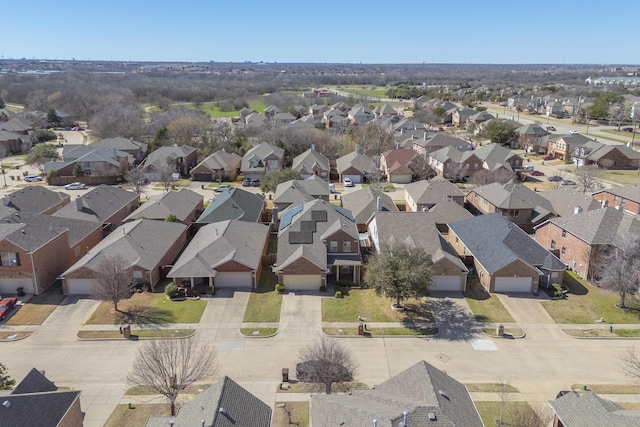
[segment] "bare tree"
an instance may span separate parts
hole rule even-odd
[[[578,185],[580,189],[580,191],[584,193],[594,191],[601,187],[600,181],[597,178],[598,168],[593,166],[578,166],[575,171],[576,179]]]
[[[466,176],[468,171],[462,163],[452,161],[444,164],[444,178],[457,182],[463,181]]]
[[[156,168],[156,172],[159,180],[162,184],[165,192],[168,191],[171,184],[174,181],[173,174],[176,173],[175,158],[167,157],[165,162],[161,162]]]
[[[300,357],[303,361],[300,366],[304,375],[303,377],[305,381],[324,384],[326,393],[330,395],[333,383],[340,384],[352,381],[355,375],[357,369],[357,365],[350,351],[335,339],[326,337],[322,337],[300,350]],[[301,372],[296,373],[301,377]]]
[[[626,297],[637,294],[640,289],[640,240],[625,240],[618,243],[617,247],[613,247],[607,254],[603,254],[599,274],[601,278],[601,282],[606,288],[617,292],[620,297],[620,303],[617,305],[621,308],[627,308],[626,303]]]
[[[132,271],[128,261],[121,255],[118,254],[111,257],[106,258],[100,262],[96,271],[96,280],[98,284],[94,291],[95,297],[101,300],[113,302],[115,312],[119,312],[118,306],[118,302],[131,296],[132,288]]]
[[[516,177],[515,173],[511,171],[504,169],[499,169],[493,172],[485,169],[475,172],[469,179],[469,183],[479,186],[487,185],[493,183],[498,183],[503,184],[508,182]]]
[[[130,385],[147,387],[153,391],[169,399],[172,417],[176,414],[175,402],[180,392],[184,391],[187,387],[197,382],[206,382],[212,380],[217,371],[216,354],[215,346],[207,342],[195,340],[194,338],[183,339],[147,340],[139,346],[132,368],[127,377],[127,381]]]
[[[409,165],[409,169],[411,170],[412,174],[412,178],[415,180],[421,180],[433,178],[437,174],[434,170],[429,164],[426,159],[422,155],[418,155],[413,159]]]
[[[142,191],[142,187],[145,183],[145,179],[144,172],[138,167],[128,170],[124,175],[125,180],[131,185],[135,192],[139,195]]]
[[[509,413],[510,417],[510,421],[509,425],[521,427],[545,427],[549,425],[553,418],[553,413],[549,407],[545,405],[538,404],[528,404],[525,402],[512,402]]]
[[[615,164],[615,161],[611,159],[605,158],[598,161],[598,165],[604,169],[605,170],[609,169],[611,167]]]
[[[622,368],[623,372],[632,378],[635,383],[640,383],[640,355],[636,351],[634,347],[625,351],[617,357],[622,363]]]

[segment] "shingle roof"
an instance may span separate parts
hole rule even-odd
[[[159,196],[151,198],[145,203],[126,217],[124,221],[132,220],[141,217],[149,219],[163,220],[170,214],[175,215],[178,221],[182,222],[192,214],[197,208],[203,204],[203,197],[199,194],[186,188],[176,191],[169,191]]]
[[[294,158],[292,164],[291,168],[305,174],[314,174],[316,170],[325,171],[329,171],[330,167],[328,158],[321,153],[318,152],[312,147]]]
[[[351,167],[363,174],[366,173],[376,173],[378,170],[373,161],[368,157],[355,151],[336,159],[337,171],[342,174]]]
[[[23,224],[27,224],[27,230],[32,226],[41,227],[37,229],[49,228],[53,227],[57,230],[66,230],[68,234],[69,247],[73,247],[97,229],[102,227],[101,224],[91,221],[87,221],[47,215],[35,214],[24,212],[15,212],[5,216],[0,220],[0,224],[6,223]]]
[[[467,249],[485,268],[489,275],[519,259],[535,269],[544,265],[546,269],[555,270],[562,270],[566,268],[565,264],[544,248],[517,226],[499,214],[492,213],[450,223],[449,227],[463,243]],[[549,255],[553,256],[549,259]]]
[[[169,425],[169,419],[174,421],[173,427],[200,427],[203,419],[206,426],[217,427],[269,427],[271,420],[271,408],[266,404],[231,379],[226,376],[219,381],[199,394],[181,408],[175,417],[150,417],[144,427],[165,427]]]
[[[580,207],[583,211],[587,211],[597,209],[601,207],[600,201],[599,202],[588,195],[571,189],[563,188],[559,188],[538,193],[550,202],[555,213],[560,216],[565,216],[574,215],[576,207]]]
[[[325,180],[315,175],[313,175],[303,180],[290,180],[279,184],[276,189],[274,196],[274,203],[280,204],[283,203],[295,203],[297,204],[312,200],[319,197],[325,197],[330,194],[328,184]]]
[[[476,156],[484,162],[486,163],[486,168],[492,171],[496,170],[500,168],[504,168],[510,171],[512,170],[511,164],[507,160],[514,156],[515,154],[498,144],[492,143],[483,146],[473,151]]]
[[[276,147],[270,144],[264,142],[252,148],[243,156],[241,164],[241,169],[243,172],[260,171],[264,171],[266,167],[265,159],[272,157],[279,159],[282,159],[284,155],[284,151],[282,148]]]
[[[27,252],[34,251],[68,231],[66,228],[18,223],[0,223],[0,240],[6,240],[18,246]]]
[[[145,169],[151,167],[161,168],[165,166],[168,159],[175,159],[179,157],[185,157],[196,151],[196,148],[187,145],[175,146],[162,146],[149,154],[143,162],[142,167]]]
[[[418,181],[405,185],[405,190],[410,197],[418,204],[428,204],[432,205],[444,200],[455,198],[464,198],[464,193],[454,184],[442,177],[435,177],[430,180],[424,180]]]
[[[378,420],[378,427],[395,427],[403,418],[403,412],[408,411],[408,425],[415,426],[451,427],[455,426],[480,427],[483,423],[465,386],[423,360],[370,390],[353,389],[349,395],[319,394],[311,395],[311,421],[313,425],[326,426],[360,427],[371,425],[374,419]],[[431,413],[436,417],[435,421],[428,420]]]
[[[65,206],[52,215],[55,216],[85,220],[103,223],[109,220],[111,216],[126,206],[129,205],[137,204],[139,196],[135,193],[118,188],[105,185],[101,185],[80,196],[76,196],[76,201]],[[82,204],[82,209],[78,209],[79,199],[80,197]]]
[[[232,152],[228,152],[223,149],[219,150],[207,157],[193,169],[197,169],[200,167],[205,167],[212,171],[218,171],[222,169],[229,171],[233,170],[239,167],[241,161],[241,157],[237,154]]]
[[[461,151],[467,151],[472,149],[473,147],[469,142],[457,137],[452,136],[444,132],[438,132],[431,138],[426,141],[423,145],[429,151],[434,151],[441,148],[446,147],[454,147]]]
[[[234,261],[256,271],[262,261],[262,255],[269,231],[269,227],[265,225],[232,220],[227,220],[206,225],[199,229],[195,236],[180,256],[167,276],[172,277],[215,277],[217,267],[230,261]]]
[[[400,167],[406,167],[411,163],[414,158],[418,156],[417,152],[411,149],[393,149],[385,151],[380,155],[384,157],[388,168],[391,170],[396,164]]]
[[[256,222],[260,220],[260,216],[264,206],[264,197],[238,188],[231,188],[231,189],[218,194],[195,222],[197,223],[210,223],[233,219],[250,222]]]
[[[115,148],[122,151],[133,151],[140,150],[144,152],[147,150],[147,144],[126,138],[122,137],[116,137],[114,138],[108,138],[97,141],[89,145],[90,147],[95,148]]]
[[[0,214],[10,209],[17,210],[21,212],[40,213],[44,212],[61,203],[69,200],[70,197],[67,193],[52,191],[42,186],[29,186],[16,191],[3,197],[3,203],[0,207]]]
[[[638,426],[640,423],[640,411],[636,410],[627,410],[610,401],[601,398],[592,392],[588,392],[582,395],[575,392],[570,392],[548,403],[552,407],[564,427],[601,427],[606,426],[627,427]]]
[[[365,224],[378,209],[378,197],[380,197],[381,205],[380,207],[382,211],[397,212],[399,211],[393,200],[388,194],[378,191],[373,190],[370,187],[358,190],[342,195],[341,199],[342,207],[352,212],[357,224]]]
[[[470,218],[474,216],[461,205],[451,200],[443,200],[438,202],[432,207],[428,211],[434,220],[436,224],[448,224],[452,222]]]
[[[504,184],[494,183],[475,188],[472,192],[480,196],[496,207],[502,209],[532,209],[532,214],[529,219],[533,222],[538,218],[541,218],[550,214],[555,213],[552,204],[538,193],[521,184],[510,181]]]
[[[55,391],[58,389],[56,385],[46,378],[43,373],[34,368],[29,372],[12,391],[11,394],[35,393],[40,392],[46,392]]]
[[[631,185],[619,187],[614,187],[594,192],[593,195],[601,193],[608,193],[619,196],[626,199],[636,202],[640,203],[640,185],[635,184]]]
[[[532,135],[536,137],[542,137],[550,134],[539,125],[532,124],[528,124],[515,129],[515,132],[520,135]]]

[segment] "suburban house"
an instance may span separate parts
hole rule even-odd
[[[291,169],[300,173],[304,179],[314,175],[328,181],[329,179],[330,168],[329,159],[322,154],[316,151],[314,143],[310,149],[295,157],[292,164]]]
[[[537,154],[541,152],[546,152],[547,148],[547,140],[545,137],[550,134],[540,126],[535,124],[529,124],[515,129],[516,138],[514,141],[513,145],[525,150],[528,153],[532,153]]]
[[[473,217],[471,213],[462,206],[454,201],[450,200],[442,200],[427,210],[441,234],[447,234],[449,230],[448,225],[449,223]]]
[[[81,220],[96,222],[101,224],[106,232],[112,230],[123,222],[126,217],[132,212],[139,207],[140,203],[138,194],[115,187],[104,185],[99,185],[83,195],[77,195],[74,203],[70,203],[53,213],[53,216]]]
[[[33,368],[17,385],[14,389],[7,394],[1,394],[2,406],[0,411],[3,427],[49,426],[70,427],[82,427],[84,415],[82,411],[80,402],[81,390],[60,389],[52,382],[45,377],[44,373]]]
[[[535,238],[537,242],[546,248],[557,253],[560,259],[581,277],[585,279],[591,279],[604,253],[627,238],[640,236],[640,223],[635,216],[629,215],[613,208],[602,208],[568,216],[549,219],[535,228]]]
[[[429,154],[442,149],[451,147],[461,152],[473,150],[473,145],[466,141],[458,137],[452,136],[445,132],[439,132],[429,138],[426,131],[423,138],[414,139],[411,148],[419,154],[423,156],[428,156]]]
[[[259,113],[254,111],[246,116],[244,120],[245,120],[245,124],[248,129],[262,129],[268,126],[268,119]]]
[[[627,185],[629,186],[615,187],[594,192],[592,195],[593,199],[599,202],[600,206],[604,207],[608,206],[625,212],[626,213],[636,215],[640,214],[640,185]]]
[[[15,191],[2,197],[2,204],[0,207],[0,217],[16,211],[49,215],[71,202],[71,198],[67,193],[53,191],[41,186],[29,186]]]
[[[94,294],[98,286],[97,278],[103,262],[107,262],[115,256],[121,256],[127,263],[127,267],[131,269],[131,284],[147,284],[153,289],[163,277],[162,269],[176,258],[186,243],[187,233],[187,227],[183,224],[171,222],[148,220],[136,220],[122,225],[93,248],[83,257],[60,275],[65,294]]]
[[[323,179],[316,175],[312,175],[307,178],[302,180],[293,179],[277,185],[274,197],[274,209],[275,213],[284,211],[288,207],[293,204],[297,205],[320,198],[328,202],[330,193],[328,183]]]
[[[163,181],[163,174],[172,173],[176,173],[182,176],[188,176],[190,171],[197,163],[197,149],[187,145],[162,146],[149,154],[140,165],[140,167],[146,179],[150,181]]]
[[[21,135],[15,132],[8,131],[0,128],[0,149],[4,150],[8,153],[22,153],[27,151],[31,145],[29,136]]]
[[[273,125],[276,127],[282,127],[287,125],[291,123],[296,120],[296,117],[291,114],[292,113],[286,112],[278,112],[273,118]]]
[[[158,196],[150,197],[148,201],[140,206],[123,220],[123,222],[132,221],[138,219],[150,219],[164,221],[168,216],[173,215],[176,217],[176,221],[184,224],[188,226],[196,221],[196,220],[203,211],[203,197],[199,194],[186,188],[176,191],[169,191]]]
[[[341,198],[341,206],[345,209],[351,212],[354,217],[359,233],[367,233],[367,223],[376,212],[399,212],[398,208],[390,196],[386,193],[372,189],[371,187],[369,187],[344,194]]]
[[[277,114],[281,112],[282,110],[278,107],[274,105],[268,105],[264,110],[264,115],[267,119],[272,120],[275,116]]]
[[[97,141],[89,145],[90,148],[99,149],[109,149],[127,153],[132,158],[134,163],[139,164],[144,159],[147,154],[148,148],[148,144],[121,137],[117,137],[113,138],[108,138]]]
[[[217,195],[197,219],[196,223],[201,224],[205,224],[233,219],[248,222],[260,222],[265,208],[265,204],[264,197],[238,188],[232,188]]]
[[[235,181],[239,173],[242,159],[238,154],[232,152],[228,152],[223,149],[215,152],[207,157],[193,168],[190,173],[194,181],[203,181],[207,182],[218,181]]]
[[[600,208],[602,205],[596,198],[569,188],[558,188],[556,189],[548,190],[538,193],[550,202],[554,213],[559,216],[567,216]]]
[[[197,426],[218,427],[228,427],[233,425],[245,427],[270,427],[272,408],[230,378],[225,376],[205,390],[201,392],[186,404],[182,405],[176,416],[153,416],[148,418],[144,427],[193,427]]]
[[[572,151],[568,152],[565,157],[572,160],[578,166],[597,166],[603,168],[638,168],[640,165],[640,153],[625,145],[610,145],[602,144],[594,140],[590,140],[580,145],[575,145]]]
[[[380,157],[380,168],[387,177],[387,181],[391,183],[399,183],[404,184],[412,182],[412,171],[410,167],[414,158],[419,155],[412,149],[392,149],[382,153]]]
[[[3,216],[0,226],[2,231],[0,241],[1,264],[0,271],[0,293],[16,293],[17,287],[22,287],[25,293],[38,295],[54,283],[59,275],[101,241],[103,234],[102,225],[92,222],[24,212],[14,212]]]
[[[396,213],[392,212],[376,212],[368,224],[369,236],[377,251],[381,251],[383,247],[398,244],[403,244],[413,247],[420,247],[431,256],[433,264],[431,270],[432,282],[428,289],[432,291],[465,291],[468,269],[439,232],[434,220],[429,213],[421,212]]]
[[[395,108],[388,104],[384,104],[374,108],[373,112],[376,117],[389,116],[394,116],[398,115],[398,113]]]
[[[421,180],[405,185],[405,194],[406,210],[415,212],[426,211],[438,203],[445,200],[451,200],[463,206],[465,195],[456,185],[441,177],[435,177],[429,180]]]
[[[477,113],[475,110],[467,108],[459,108],[453,112],[452,117],[452,122],[455,127],[463,128],[466,126],[468,119],[472,116]]]
[[[483,112],[478,112],[468,117],[467,122],[467,126],[471,124],[475,125],[476,127],[480,125],[482,123],[495,118],[494,116],[486,111],[481,111]]]
[[[252,148],[243,156],[241,164],[241,172],[245,178],[254,179],[261,179],[270,173],[280,171],[284,166],[284,149],[272,145],[264,142]]]
[[[262,267],[262,257],[266,252],[269,234],[269,227],[262,224],[233,220],[228,220],[205,225],[199,229],[195,236],[176,261],[167,276],[173,279],[178,286],[216,289],[221,288],[239,288],[250,290],[256,287],[259,279]]]
[[[349,110],[348,115],[347,114],[348,119],[352,125],[362,125],[367,123],[375,118],[375,116],[365,105],[361,104],[357,104]]]
[[[302,129],[320,129],[324,128],[324,124],[316,119],[315,117],[309,114],[310,115],[305,115],[294,121],[289,124],[289,128]]]
[[[341,182],[345,178],[349,178],[354,183],[360,183],[365,182],[367,176],[373,176],[379,174],[378,169],[373,161],[368,157],[360,153],[356,145],[356,150],[336,159],[336,164]]]
[[[578,133],[573,133],[575,134],[551,135],[548,140],[547,154],[559,159],[567,161],[570,161],[576,148],[580,148],[590,142],[594,142],[593,139]]]
[[[354,218],[350,212],[323,200],[317,199],[306,203],[290,207],[282,213],[278,226],[278,236],[277,259],[274,269],[280,283],[290,290],[316,290],[332,281],[347,280],[356,284],[360,283],[361,258],[358,232]]]
[[[492,172],[501,169],[512,171],[523,167],[523,160],[520,156],[498,144],[494,143],[491,143],[478,148],[473,152],[477,157],[483,161],[483,168]]]
[[[47,162],[44,166],[43,172],[47,175],[50,171],[55,170],[57,176],[109,176],[116,177],[121,176],[128,170],[130,162],[130,157],[127,153],[113,149],[90,148],[84,145],[67,145],[63,150],[63,161],[57,162]],[[76,168],[81,168],[81,174],[77,173]]]
[[[484,169],[484,162],[476,156],[475,151],[461,151],[454,147],[446,147],[427,154],[427,162],[432,169],[440,176],[448,179],[459,180],[463,180],[471,176],[478,171]]]
[[[310,420],[314,426],[337,426],[348,427],[377,426],[383,427],[402,426],[445,426],[484,427],[483,422],[466,387],[446,373],[424,361],[420,361],[414,365],[399,373],[371,389],[351,389],[348,394],[311,394]]]
[[[504,184],[494,183],[474,188],[465,197],[465,207],[475,215],[497,213],[519,226],[528,233],[532,233],[535,226],[556,215],[552,205],[549,201],[538,193],[521,184],[515,182],[512,180]]]
[[[546,288],[555,283],[561,284],[566,266],[562,261],[535,241],[521,229],[500,215],[494,213],[449,223],[449,241],[459,256],[467,259],[467,265],[472,264],[482,286],[489,292],[537,292],[540,285]]]
[[[554,413],[553,427],[600,427],[605,426],[628,427],[633,427],[637,426],[640,419],[640,411],[627,409],[611,401],[603,399],[591,391],[580,393],[573,391],[561,392],[556,399],[548,402]]]

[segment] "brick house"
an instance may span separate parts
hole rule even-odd
[[[640,236],[640,221],[635,220],[635,216],[626,214],[613,208],[602,208],[569,216],[553,218],[535,227],[535,240],[544,247],[553,252],[575,272],[584,279],[591,279],[594,274],[602,255],[626,236]]]
[[[284,166],[284,149],[272,145],[264,142],[247,151],[243,157],[241,163],[241,172],[246,178],[253,179],[262,179],[270,173],[282,170]]]
[[[197,162],[197,149],[188,145],[183,145],[179,146],[162,146],[149,154],[140,165],[145,177],[150,181],[161,181],[161,175],[167,168],[173,173],[177,173],[183,176],[188,176],[192,168],[196,166]]]
[[[311,148],[308,150],[295,157],[292,164],[291,169],[300,172],[303,178],[307,178],[315,175],[327,181],[329,180],[330,164],[329,159],[324,155],[316,151],[315,144],[312,144]]]
[[[97,141],[89,145],[90,148],[105,149],[115,150],[127,153],[133,159],[133,163],[138,164],[144,159],[148,151],[148,144],[140,142],[122,137],[117,137],[113,138],[108,138]]]
[[[636,215],[640,214],[640,185],[628,185],[630,186],[619,187],[615,187],[594,192],[591,197],[600,203],[602,207],[611,207],[630,214]]]
[[[293,204],[297,205],[320,198],[328,202],[330,193],[328,183],[322,178],[316,175],[312,175],[304,179],[294,179],[278,184],[273,198],[274,206],[274,211],[281,212]]]
[[[209,182],[218,180],[223,181],[235,181],[239,173],[242,158],[238,154],[231,152],[227,152],[223,149],[217,151],[206,158],[193,168],[190,173],[194,181],[205,181]]]
[[[368,222],[376,212],[399,212],[398,208],[390,196],[386,193],[375,190],[370,187],[361,189],[341,195],[341,206],[345,209],[351,212],[356,222],[359,233],[366,233],[368,228]]]
[[[278,226],[278,239],[277,258],[274,270],[278,277],[278,283],[284,284],[287,289],[298,290],[317,290],[321,286],[326,286],[327,281],[348,280],[356,284],[360,283],[361,258],[358,232],[354,218],[350,212],[320,199],[290,207],[282,213]]]
[[[464,205],[465,195],[461,190],[448,180],[441,177],[435,177],[429,180],[423,180],[414,182],[406,185],[404,198],[406,203],[407,211],[418,212],[423,212],[428,210],[438,203],[444,200],[451,200],[462,206]]]
[[[340,180],[341,181],[345,178],[349,178],[355,184],[365,182],[367,175],[372,176],[378,174],[378,169],[373,161],[368,157],[358,152],[360,147],[356,144],[356,150],[341,157],[335,160]]]
[[[412,179],[412,172],[410,166],[414,158],[419,155],[412,149],[392,149],[382,153],[380,157],[380,168],[387,177],[387,181],[391,183],[401,183],[403,184],[410,183]]]
[[[439,176],[449,179],[460,180],[470,177],[478,171],[483,169],[484,165],[483,160],[477,157],[474,151],[461,151],[453,147],[446,147],[427,154],[427,161],[429,165]]]
[[[13,192],[2,197],[2,204],[0,207],[0,217],[17,211],[47,215],[50,215],[71,202],[71,198],[67,193],[53,191],[43,186],[28,186]]]
[[[138,218],[152,219],[163,221],[170,215],[175,215],[177,221],[189,226],[191,224],[195,222],[204,209],[203,196],[186,188],[176,191],[169,191],[158,196],[152,197],[125,218],[122,222],[132,221]]]

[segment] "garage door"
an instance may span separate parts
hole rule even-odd
[[[4,296],[8,294],[17,294],[17,287],[23,287],[24,292],[28,294],[33,294],[34,292],[33,284],[32,280],[28,278],[11,279],[4,278],[0,280],[0,295]]]
[[[348,177],[352,182],[358,184],[356,183],[361,183],[361,176],[359,175],[343,175],[342,178]]]
[[[287,290],[318,290],[321,284],[321,275],[285,275],[283,279],[283,284]]]
[[[193,175],[193,180],[196,181],[202,181],[209,182],[213,181],[213,177],[212,174],[200,173],[198,173]]]
[[[433,291],[464,291],[463,280],[461,279],[465,276],[432,276],[432,283],[428,290]]]
[[[67,279],[68,294],[90,295],[94,293],[98,285],[94,279]]]
[[[495,279],[494,292],[531,292],[531,288],[532,280],[530,277],[500,277]]]
[[[251,272],[218,272],[214,278],[214,286],[217,288],[244,288],[251,289],[251,278],[252,280]]]

